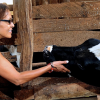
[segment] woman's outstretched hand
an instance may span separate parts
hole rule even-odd
[[[57,72],[66,72],[70,73],[70,70],[63,66],[63,64],[66,64],[70,61],[67,60],[65,61],[56,61],[52,62],[53,66],[54,66],[53,70]]]

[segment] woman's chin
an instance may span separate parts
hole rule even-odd
[[[6,38],[11,38],[12,37],[12,33],[11,33],[7,35]]]
[[[11,35],[7,36],[3,36],[2,38],[11,38],[13,36]]]
[[[9,36],[6,38],[11,38],[13,36]]]

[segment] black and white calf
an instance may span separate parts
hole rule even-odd
[[[43,55],[46,62],[49,63],[54,61],[65,60],[69,60],[69,63],[65,65],[64,66],[69,69],[70,69],[71,73],[72,76],[78,78],[76,79],[80,79],[80,80],[90,84],[100,86],[99,75],[100,77],[100,40],[94,39],[89,39],[87,40],[83,43],[80,45],[73,47],[60,47],[55,45],[47,46],[45,48],[43,52]]]

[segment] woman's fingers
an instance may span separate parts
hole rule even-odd
[[[63,68],[64,72],[68,72],[71,73],[69,69],[68,69],[63,66]]]
[[[65,61],[59,61],[60,64],[63,65],[61,64],[66,64],[70,62],[67,60]]]
[[[57,67],[53,69],[55,70],[53,71],[60,72],[66,72],[70,73],[70,70],[63,66],[63,64],[66,64],[70,62],[67,60],[63,61],[57,61],[53,62],[54,67]]]

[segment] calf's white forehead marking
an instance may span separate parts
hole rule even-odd
[[[51,46],[47,46],[47,50],[50,52],[52,52],[53,48],[52,44]]]
[[[94,46],[91,48],[89,48],[89,51],[93,53],[94,53],[95,57],[99,60],[100,60],[100,42],[98,45]]]

